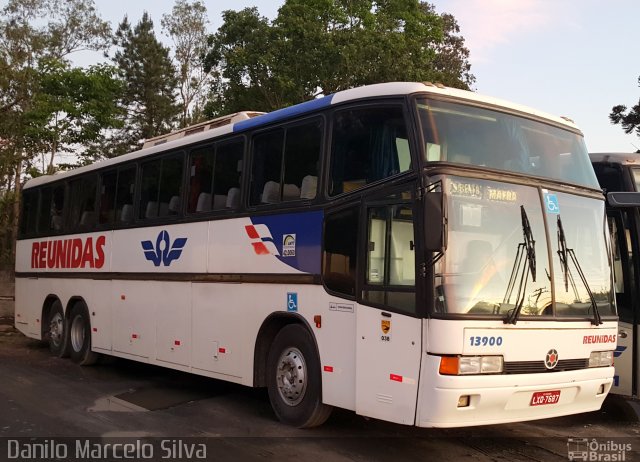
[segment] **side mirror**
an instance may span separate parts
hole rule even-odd
[[[640,207],[640,192],[608,192],[607,195],[607,202],[610,207],[618,208],[633,207]]]
[[[446,249],[447,243],[447,218],[443,192],[430,191],[425,193],[425,207],[424,211],[425,215],[424,221],[425,225],[424,235],[425,243],[425,250],[433,252],[442,252]]]

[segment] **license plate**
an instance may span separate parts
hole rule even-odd
[[[552,391],[534,392],[530,403],[531,406],[546,405],[551,404],[555,404],[559,401],[560,395],[560,390],[554,390]]]

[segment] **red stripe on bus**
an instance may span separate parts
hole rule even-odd
[[[253,225],[246,225],[245,228],[247,235],[252,239],[257,239],[261,237]]]

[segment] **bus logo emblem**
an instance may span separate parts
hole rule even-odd
[[[278,256],[280,255],[276,247],[269,229],[265,224],[257,224],[255,225],[245,225],[245,231],[251,242],[255,255],[274,255]],[[294,242],[295,240],[295,234],[294,236]]]
[[[169,234],[166,230],[162,230],[158,235],[155,245],[150,241],[141,241],[141,243],[146,259],[153,262],[156,267],[160,266],[161,262],[165,266],[169,266],[175,260],[179,259],[186,244],[188,238],[178,238],[174,240],[172,244]]]
[[[381,320],[381,329],[382,331],[385,335],[389,333],[391,326],[391,321],[387,320]]]
[[[554,349],[550,349],[546,355],[545,362],[545,366],[547,369],[551,369],[555,368],[558,362],[558,354],[556,350]]]
[[[294,257],[296,253],[296,234],[284,234],[283,237],[283,257]]]

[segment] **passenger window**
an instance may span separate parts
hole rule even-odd
[[[318,167],[322,142],[322,119],[314,119],[313,121],[298,125],[292,126],[256,136],[254,140],[252,172],[252,182],[250,203],[253,205],[270,204],[303,199],[310,200],[316,198],[318,179]]]
[[[359,216],[359,207],[355,207],[327,215],[325,219],[324,235],[323,266],[322,271],[324,283],[329,290],[355,298],[356,282],[356,268]]]
[[[39,193],[38,189],[32,189],[24,191],[23,196],[20,231],[21,235],[29,235],[34,234],[37,230],[38,207]]]
[[[126,167],[119,170],[115,205],[115,217],[117,222],[122,223],[130,223],[134,217],[133,209],[136,174],[136,166]]]
[[[193,151],[191,155],[190,168],[190,173],[188,211],[189,213],[210,211],[212,207],[213,170],[215,157],[215,151],[213,146],[209,146]]]
[[[381,207],[369,208],[368,213],[368,222],[367,263],[365,279],[365,285],[362,295],[364,301],[382,305],[409,313],[415,313],[415,258],[414,231],[412,211],[410,205],[390,205]]]
[[[411,169],[411,160],[406,123],[401,106],[386,106],[351,109],[338,112],[334,116],[331,159],[330,196],[357,190],[368,184]]]
[[[213,209],[238,209],[240,206],[241,178],[243,169],[242,162],[244,150],[244,140],[235,140],[235,141],[219,144],[217,148],[214,172],[213,199]]]
[[[65,189],[64,185],[43,188],[41,192],[41,198],[39,211],[38,232],[42,233],[62,231],[64,223]]]
[[[321,148],[322,132],[322,123],[320,119],[313,122],[289,128],[286,133],[284,173],[283,201],[301,199],[315,199],[317,191],[318,166]]]
[[[282,154],[284,138],[284,130],[279,129],[272,132],[261,134],[255,137],[253,148],[252,176],[250,201],[250,205],[269,204],[277,203],[281,201],[281,184],[282,162]]]
[[[133,199],[135,183],[135,178],[136,166],[131,166],[122,168],[116,171],[111,171],[103,174],[101,183],[99,224],[129,223],[133,218]]]
[[[188,212],[193,213],[207,212],[212,210],[231,209],[237,209],[240,205],[240,190],[244,144],[242,140],[220,143],[215,146],[210,146],[196,150],[191,154],[190,181]]]
[[[112,224],[115,220],[115,200],[117,184],[117,177],[118,179],[117,171],[114,170],[101,175],[100,197],[99,201],[100,207],[98,222],[100,224]]]
[[[183,156],[182,154],[175,154],[142,165],[140,206],[139,211],[139,218],[144,219],[150,219],[160,217],[165,217],[179,214],[181,210],[181,195]]]
[[[68,220],[68,229],[84,231],[92,229],[95,226],[97,219],[95,208],[97,181],[97,175],[87,177],[78,179],[70,182],[70,210]]]

